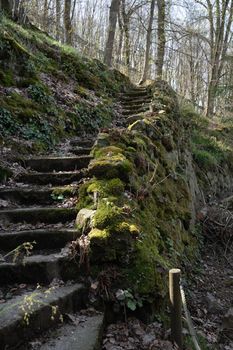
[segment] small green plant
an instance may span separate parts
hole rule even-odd
[[[64,195],[62,194],[52,193],[51,196],[53,200],[58,201],[63,201],[64,199]]]
[[[25,64],[25,72],[29,75],[36,75],[36,67],[35,63],[31,60],[28,60]]]
[[[194,149],[193,151],[193,155],[194,159],[200,167],[209,168],[214,167],[217,165],[217,161],[216,158],[207,151],[205,150]]]
[[[125,290],[119,289],[116,293],[116,298],[124,308],[125,314],[126,317],[126,307],[132,311],[135,311],[137,307],[142,307],[143,305],[143,303],[142,298],[132,294],[132,291],[129,289]]]
[[[53,102],[53,98],[49,94],[42,85],[38,84],[34,84],[36,85],[30,85],[27,90],[29,97],[34,100],[34,101],[44,105],[49,103]]]
[[[80,129],[84,129],[90,131],[88,132],[92,132],[98,130],[98,128],[107,126],[110,122],[112,118],[112,113],[111,109],[107,106],[101,103],[97,104],[99,105],[93,106],[87,105],[83,103],[81,103],[76,106],[76,114],[78,118],[78,127],[80,127]]]
[[[17,131],[18,127],[18,123],[17,122],[12,115],[7,109],[1,108],[0,109],[0,135],[4,137],[5,136],[9,135]]]
[[[40,285],[38,285],[36,290],[32,293],[24,297],[22,302],[19,306],[19,308],[23,313],[23,321],[28,327],[30,323],[30,318],[36,306],[42,306],[40,305],[48,306],[45,302],[42,301],[41,297],[42,293],[37,289],[40,289]],[[57,305],[49,305],[50,309],[51,309],[51,320],[54,321],[57,315],[58,316],[59,314],[59,309]],[[46,299],[51,292],[55,289],[55,287],[51,287],[43,292],[45,299]],[[63,321],[62,313],[59,318],[62,323]]]

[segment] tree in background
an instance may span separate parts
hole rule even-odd
[[[164,61],[165,51],[166,38],[165,33],[165,25],[166,7],[165,0],[157,0],[158,13],[157,28],[157,42],[158,40],[157,47],[157,53],[156,68],[156,72],[157,78],[161,79],[162,77]]]
[[[65,0],[64,7],[64,19],[65,37],[65,42],[67,45],[71,45],[72,43],[72,28],[71,11],[71,0]]]
[[[71,44],[82,54],[103,61],[109,65],[117,68],[129,76],[135,82],[151,79],[162,78],[169,82],[181,97],[193,102],[198,109],[205,110],[209,116],[218,113],[230,112],[232,84],[232,67],[233,47],[232,43],[233,19],[233,0],[178,0],[176,2],[169,0],[31,0],[0,0],[0,7],[21,23],[32,23],[42,30],[63,43]],[[30,22],[26,21],[29,16]]]
[[[109,66],[111,66],[112,62],[113,51],[114,41],[116,30],[117,19],[119,11],[120,5],[120,0],[112,0],[110,8],[109,19],[108,37],[107,39],[104,56],[104,63],[105,63]]]
[[[146,46],[145,55],[143,72],[142,77],[140,81],[140,84],[143,84],[148,78],[149,63],[150,57],[151,45],[152,27],[153,22],[154,18],[155,4],[156,0],[151,0],[150,13],[149,20],[146,37]]]

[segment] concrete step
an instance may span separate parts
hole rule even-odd
[[[77,214],[76,208],[66,208],[46,207],[40,208],[42,207],[28,207],[30,208],[16,209],[8,209],[0,210],[0,220],[7,222],[22,222],[33,223],[42,222],[52,224],[50,223],[55,223],[71,221],[75,219]]]
[[[104,325],[104,318],[103,314],[88,316],[81,316],[80,318],[78,314],[76,315],[72,315],[73,323],[65,324],[52,332],[46,340],[46,343],[37,348],[40,350],[101,350],[101,339],[103,331]],[[81,322],[79,321],[81,318]]]
[[[0,246],[2,250],[6,251],[10,251],[21,245],[26,242],[36,242],[36,249],[52,249],[61,248],[65,246],[68,242],[74,240],[82,234],[78,230],[72,229],[49,229],[43,228],[45,229],[14,231],[0,232]]]
[[[81,170],[69,172],[55,172],[35,173],[31,172],[20,174],[14,179],[18,182],[20,182],[34,184],[44,185],[48,184],[62,186],[60,185],[65,185],[80,181],[83,178],[87,176],[87,169],[83,169]]]
[[[46,256],[45,251],[43,255],[40,254],[23,257],[25,258],[17,261],[18,262],[0,262],[0,286],[17,283],[49,283],[55,278],[63,280],[76,279],[79,274],[79,268],[77,264],[72,260],[68,257],[68,252],[64,253],[59,251],[56,253],[51,253],[48,251]],[[10,259],[13,261],[14,255]],[[5,252],[1,255],[5,256]],[[5,258],[9,260],[11,257]],[[0,317],[1,320],[1,314]]]
[[[61,315],[76,311],[85,305],[85,288],[81,283],[68,286],[60,286],[47,292],[46,289],[38,290],[15,298],[0,306],[0,350],[11,349],[16,349],[21,344],[31,339],[40,333],[50,328],[53,328],[60,320]],[[28,312],[29,314],[28,324],[25,323],[25,313]],[[57,311],[54,314],[53,310]]]
[[[84,156],[62,157],[43,157],[24,159],[20,160],[24,167],[29,167],[34,170],[40,172],[62,171],[66,171],[79,170],[87,167],[91,159],[91,156],[87,155],[82,155]]]
[[[41,205],[39,204],[48,205],[56,201],[56,193],[60,193],[64,197],[71,197],[78,193],[78,186],[72,186],[54,187],[32,186],[30,187],[8,187],[0,188],[0,198],[7,201],[10,201],[9,205],[17,205],[21,204],[26,206],[27,205],[32,205],[34,204]]]

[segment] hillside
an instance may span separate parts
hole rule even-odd
[[[28,146],[31,151],[40,151],[54,145],[60,139],[65,136],[84,132],[96,133],[99,127],[107,126],[115,115],[112,109],[116,96],[130,81],[116,70],[110,70],[100,62],[96,60],[92,60],[80,55],[72,48],[55,42],[52,38],[35,28],[26,29],[1,16],[0,33],[0,58],[1,66],[0,71],[1,93],[1,119],[0,134],[5,143],[14,136],[13,144],[20,140],[25,140],[21,153]]]
[[[0,31],[0,133],[1,150],[0,171],[0,243],[1,247],[0,288],[3,302],[0,311],[0,344],[15,347],[18,343],[24,349],[44,349],[59,349],[73,330],[81,340],[91,338],[88,350],[95,349],[102,332],[105,315],[107,323],[135,315],[145,322],[157,320],[164,328],[168,327],[168,270],[173,267],[181,268],[187,287],[189,304],[194,299],[196,319],[210,317],[204,313],[196,316],[198,307],[205,308],[204,296],[200,295],[201,307],[194,293],[204,294],[205,286],[194,288],[206,263],[209,269],[221,271],[223,264],[216,265],[212,255],[205,263],[204,256],[212,250],[210,242],[220,242],[219,246],[232,264],[231,248],[230,244],[232,236],[228,226],[232,202],[233,151],[232,147],[233,123],[230,119],[219,118],[209,119],[195,112],[194,107],[184,99],[178,100],[176,93],[165,81],[157,80],[146,86],[134,86],[126,76],[96,60],[92,60],[78,54],[73,48],[59,44],[35,27],[25,28],[1,16]],[[211,330],[205,325],[199,339],[205,344],[209,343],[208,334],[216,332],[222,321],[218,314],[217,322],[213,316]],[[163,332],[156,330],[159,334],[160,349],[172,346]],[[217,342],[227,346],[231,343],[220,334]],[[45,333],[55,321],[60,326],[54,332]],[[28,344],[29,339],[36,339],[40,335],[38,347]],[[221,316],[231,305],[224,299]],[[140,350],[149,346],[140,340]],[[76,334],[69,339],[71,350]],[[224,226],[224,230],[216,229],[216,219],[218,224]],[[231,290],[226,286],[222,298]],[[216,290],[220,291],[221,280],[217,282]],[[38,293],[35,286],[38,282],[41,286]],[[75,327],[85,321],[84,327]],[[188,336],[185,347],[189,349]],[[12,305],[20,306],[12,310]],[[223,328],[228,333],[230,327]],[[12,313],[16,322],[12,322]],[[224,272],[225,279],[229,272]],[[125,343],[123,349],[130,345]]]

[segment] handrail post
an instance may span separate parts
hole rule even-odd
[[[180,286],[181,270],[179,269],[171,269],[169,272],[169,294],[170,298],[171,316],[171,335],[172,341],[179,349],[183,349],[182,325],[182,303],[180,290]]]

